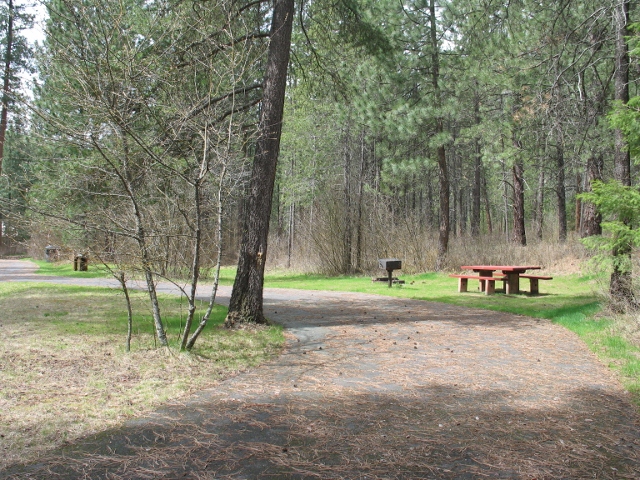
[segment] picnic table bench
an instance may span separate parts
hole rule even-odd
[[[455,278],[458,278],[458,292],[462,293],[468,291],[468,280],[471,279],[480,281],[482,286],[480,291],[484,291],[485,295],[491,295],[495,293],[495,281],[506,281],[506,277],[501,277],[459,274],[452,274],[448,276]]]
[[[550,276],[542,276],[521,274],[519,277],[529,279],[530,283],[530,293],[533,295],[539,294],[539,280],[551,280],[554,278]]]
[[[450,277],[458,278],[458,292],[466,292],[468,289],[468,279],[480,280],[480,290],[489,295],[495,293],[495,282],[498,280],[503,282],[503,288],[506,294],[520,293],[520,278],[525,278],[530,280],[530,293],[533,295],[539,294],[539,280],[550,280],[554,277],[548,276],[525,274],[526,270],[536,270],[542,268],[539,266],[495,266],[478,265],[474,266],[462,266],[462,270],[473,270],[475,274],[452,274]],[[494,275],[499,270],[501,273]]]

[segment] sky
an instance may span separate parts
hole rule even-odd
[[[27,8],[27,12],[35,14],[35,19],[33,28],[23,31],[22,33],[30,43],[36,43],[34,42],[42,43],[44,39],[44,22],[46,15],[46,10],[43,3],[38,0],[34,5]]]

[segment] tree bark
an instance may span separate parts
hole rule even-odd
[[[482,168],[482,186],[483,194],[485,201],[484,203],[485,207],[485,219],[487,227],[487,232],[490,236],[493,231],[492,225],[491,208],[490,198],[489,198],[486,174],[484,171],[484,168]]]
[[[282,123],[291,40],[292,24],[295,4],[293,0],[276,0],[273,13],[266,69],[264,77],[262,102],[257,143],[253,164],[248,202],[245,215],[238,267],[225,325],[230,327],[239,322],[260,323],[267,323],[263,313],[263,295],[264,273],[272,200],[282,127]]]
[[[515,152],[515,157],[512,169],[513,195],[513,234],[512,241],[517,244],[524,246],[526,245],[525,218],[524,185],[524,161],[522,155],[522,146],[518,136],[518,127],[514,124],[512,136],[512,142]]]
[[[629,0],[619,0],[616,5],[615,10],[616,40],[616,66],[614,78],[615,88],[615,100],[619,101],[625,104],[629,102],[629,52],[626,38],[629,34],[628,28],[629,20]],[[623,133],[620,129],[615,129],[615,138],[614,178],[620,182],[625,186],[631,186],[630,165],[630,153]]]
[[[343,217],[344,215],[342,246],[342,261],[341,269],[342,273],[347,274],[351,273],[352,269],[352,244],[351,197],[351,188],[350,184],[351,176],[351,156],[350,145],[351,141],[350,126],[350,121],[348,121],[344,138],[343,151],[344,156],[343,171],[343,196],[344,206]]]
[[[4,74],[2,96],[2,105],[0,115],[0,176],[2,172],[4,146],[8,121],[9,98],[10,90],[10,80],[12,60],[13,40],[14,10],[13,0],[8,0],[8,18],[6,38],[6,46],[4,64]],[[0,233],[1,236],[1,228]]]
[[[361,152],[358,184],[357,199],[356,235],[355,260],[355,269],[358,273],[362,271],[363,243],[363,228],[362,224],[363,210],[364,181],[366,166],[365,130],[363,129],[361,132],[360,144]],[[414,191],[414,203],[415,201],[415,189]]]
[[[537,239],[541,240],[543,236],[544,212],[544,196],[545,176],[544,165],[540,164],[540,169],[538,181],[538,185],[536,195],[535,218],[535,235]]]
[[[513,178],[514,197],[513,208],[514,213],[513,236],[513,241],[519,245],[526,246],[525,216],[524,201],[524,169],[522,159],[518,159],[514,164],[512,168]]]
[[[581,173],[577,173],[576,180],[576,191],[575,210],[574,221],[575,227],[575,231],[580,232],[581,228],[582,220],[582,202],[579,196],[582,192],[582,178],[580,174]]]
[[[567,227],[566,204],[565,173],[565,165],[562,145],[560,143],[556,149],[556,159],[557,179],[556,190],[558,214],[558,222],[559,234],[558,234],[560,242],[565,242],[567,237]]]
[[[602,233],[601,223],[602,219],[601,215],[596,210],[595,205],[589,202],[583,202],[582,223],[582,228],[580,234],[583,238],[588,236],[601,235]],[[603,160],[602,156],[592,156],[588,159],[587,166],[587,179],[585,191],[590,192],[592,183],[596,180],[601,180],[602,176]]]
[[[226,176],[227,166],[224,164],[219,180],[217,196],[217,230],[216,234],[217,242],[217,254],[215,268],[214,282],[210,296],[208,307],[198,326],[186,343],[185,347],[188,351],[192,349],[197,339],[206,326],[213,310],[218,290],[222,258],[223,236],[223,202],[222,198],[224,182]]]
[[[8,18],[6,38],[3,90],[2,91],[2,105],[0,115],[0,176],[2,176],[4,152],[4,148],[8,119],[9,100],[10,88],[10,78],[12,62],[13,38],[14,12],[14,7],[13,0],[8,0]],[[3,245],[3,216],[0,212],[0,253],[2,253]]]
[[[437,155],[439,186],[440,214],[438,250],[435,268],[438,270],[444,269],[448,248],[450,226],[449,213],[449,203],[450,189],[446,156],[446,152],[444,144],[440,144],[437,148]],[[430,36],[432,52],[432,69],[433,103],[437,111],[437,115],[435,129],[435,135],[439,137],[444,132],[443,119],[439,111],[441,106],[439,79],[440,72],[439,69],[439,46],[437,36],[435,4],[435,0],[429,0],[430,22]],[[442,142],[441,138],[438,142]]]
[[[481,189],[482,167],[481,147],[480,138],[476,138],[474,142],[474,181],[472,193],[471,231],[472,238],[480,235],[481,211]],[[474,82],[476,89],[474,96],[474,115],[475,125],[479,126],[481,122],[480,109],[480,99],[477,90],[478,86],[476,81]]]
[[[626,104],[629,100],[629,54],[627,42],[629,19],[629,0],[621,0],[615,6],[614,15],[616,34],[616,47],[615,51],[616,67],[614,76],[615,92],[615,100]],[[622,310],[628,305],[636,305],[633,293],[631,272],[620,268],[621,264],[629,262],[614,261],[614,266],[610,280],[610,293],[618,309]],[[630,165],[630,153],[623,132],[617,128],[615,132],[614,178],[624,186],[631,186]],[[630,256],[632,247],[628,245],[623,248],[616,248],[612,253],[613,257]],[[621,221],[626,222],[626,218],[620,218]]]

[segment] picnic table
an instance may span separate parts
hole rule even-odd
[[[469,279],[478,279],[480,283],[480,290],[488,295],[493,294],[495,290],[495,281],[503,281],[506,294],[520,293],[520,278],[526,278],[530,280],[530,290],[531,294],[539,294],[539,280],[551,280],[553,277],[527,274],[525,273],[530,270],[539,270],[542,266],[528,265],[470,265],[461,267],[462,270],[471,270],[475,272],[475,275],[450,275],[459,279],[459,292],[467,291],[467,283]],[[500,275],[494,275],[495,272],[500,272]]]

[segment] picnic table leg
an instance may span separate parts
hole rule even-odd
[[[467,292],[468,286],[468,279],[466,278],[459,278],[459,285],[458,289],[459,293]]]
[[[530,278],[530,294],[535,295],[539,294],[539,282],[537,278]]]
[[[506,273],[507,279],[505,286],[505,294],[515,294],[519,293],[519,273]]]
[[[479,276],[485,277],[489,277],[493,276],[493,271],[489,270],[490,271],[479,271]],[[487,287],[487,283],[484,279],[479,281],[480,285],[480,291],[482,292],[486,292]]]
[[[495,280],[487,280],[486,282],[485,280],[486,286],[485,295],[493,295],[495,292]]]

